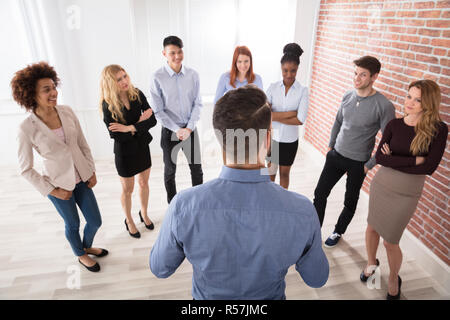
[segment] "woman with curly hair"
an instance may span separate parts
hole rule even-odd
[[[253,61],[251,51],[245,46],[237,46],[234,52],[232,61],[231,70],[222,74],[219,80],[214,101],[214,105],[226,92],[246,85],[252,83],[258,87],[259,89],[263,90],[263,85],[261,77],[253,72]]]
[[[70,107],[57,104],[58,92],[56,88],[59,83],[59,79],[54,69],[45,62],[40,62],[29,66],[17,72],[11,82],[13,97],[16,102],[27,110],[30,114],[21,124],[18,131],[18,158],[21,173],[43,196],[47,196],[54,205],[65,222],[65,234],[78,261],[90,271],[95,272],[100,271],[100,265],[88,255],[102,257],[108,254],[108,250],[92,247],[95,235],[102,223],[100,212],[92,188],[97,184],[94,161],[78,120],[74,112]],[[42,175],[34,169],[33,148],[44,160],[44,167]],[[80,221],[77,206],[81,209],[86,221],[85,232],[81,241],[79,230]]]
[[[135,225],[131,215],[132,195],[136,174],[140,190],[139,194],[141,207],[139,213],[140,218],[148,230],[154,229],[154,225],[147,215],[149,192],[148,183],[151,165],[151,158],[149,144],[153,139],[148,129],[155,126],[157,122],[144,94],[138,89],[133,86],[126,71],[120,65],[109,65],[102,71],[100,87],[101,91],[100,104],[104,122],[114,143],[115,163],[122,187],[121,203],[126,216],[125,223],[126,229],[133,238],[140,238],[140,234]]]
[[[384,245],[386,249],[390,271],[387,296],[387,300],[399,300],[402,280],[398,274],[402,263],[402,254],[399,244],[403,232],[415,211],[424,186],[426,175],[431,175],[437,168],[442,158],[446,145],[448,130],[447,125],[440,120],[439,111],[441,95],[439,86],[433,80],[420,80],[410,83],[404,106],[405,117],[391,120],[386,127],[376,153],[376,162],[381,165],[371,183],[370,190],[368,224],[366,231],[366,248],[368,256],[368,264],[359,277],[365,283],[379,264],[376,254],[379,242],[380,236],[384,239]]]

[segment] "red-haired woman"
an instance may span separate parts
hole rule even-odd
[[[261,77],[253,72],[253,65],[252,56],[250,50],[245,46],[237,46],[234,52],[233,57],[232,63],[231,70],[225,73],[221,76],[218,84],[214,101],[214,105],[226,92],[246,85],[252,83],[262,90],[263,90],[263,85]]]

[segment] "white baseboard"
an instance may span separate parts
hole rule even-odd
[[[408,257],[413,259],[427,272],[443,286],[446,291],[450,293],[450,267],[448,266],[427,247],[408,230],[406,228],[400,242],[401,248],[407,252]],[[314,161],[321,162],[325,162],[325,157],[315,148],[307,141],[300,139],[299,141],[299,145],[308,155],[312,157]],[[365,192],[361,192],[360,197],[366,197],[370,196]]]
[[[408,230],[406,229],[403,234],[400,243],[401,248],[407,252],[408,256],[414,258],[419,265],[444,287],[444,288],[450,295],[450,267],[448,266],[437,256],[427,247]]]

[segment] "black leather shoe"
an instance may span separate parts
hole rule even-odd
[[[102,250],[101,253],[97,254],[93,253],[89,253],[87,254],[93,255],[97,257],[103,257],[107,255],[108,255],[109,252],[105,249],[100,249]]]
[[[146,228],[150,230],[153,230],[154,229],[154,225],[152,222],[150,225],[146,225],[143,218],[142,219],[141,211],[139,211],[139,215],[141,220],[141,222],[143,222]]]
[[[140,238],[141,236],[139,231],[135,232],[137,233],[132,234],[129,230],[128,225],[126,221],[126,218],[125,221],[124,220],[126,227],[126,228],[130,235],[131,236],[135,238]]]
[[[90,267],[89,267],[82,263],[80,259],[78,259],[79,263],[83,265],[86,269],[92,272],[99,272],[100,270],[100,265],[97,263],[94,265]]]
[[[398,277],[398,291],[397,295],[393,296],[388,293],[387,292],[386,300],[400,300],[401,288],[402,281],[399,275]]]
[[[367,281],[371,275],[372,276],[375,272],[375,270],[373,270],[371,274],[368,276],[366,276],[364,271],[366,270],[364,268],[360,275],[360,280],[363,282],[367,282]],[[378,259],[376,259],[376,266],[378,267],[380,264]]]

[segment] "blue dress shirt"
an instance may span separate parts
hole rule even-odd
[[[162,126],[176,133],[181,128],[185,127],[194,131],[196,124],[200,117],[200,113],[202,105],[200,94],[200,86],[198,73],[192,69],[183,65],[179,73],[172,70],[167,63],[154,73],[150,89],[150,104],[158,121],[162,122]]]
[[[230,72],[226,72],[220,77],[218,85],[216,90],[216,94],[214,100],[214,104],[226,93],[231,90],[247,85],[248,83],[247,79],[244,80],[244,82],[240,82],[237,78],[235,81],[235,87],[231,86],[230,81]],[[253,84],[254,84],[263,91],[263,85],[261,77],[257,74],[255,74],[255,78]]]
[[[285,299],[285,276],[290,266],[295,264],[297,270],[307,285],[314,287],[321,287],[326,283],[329,273],[328,261],[322,249],[320,226],[316,211],[310,200],[303,196],[287,190],[271,182],[266,168],[261,170],[244,170],[234,169],[224,166],[219,177],[204,184],[179,192],[171,201],[158,237],[151,251],[150,258],[150,269],[158,278],[165,278],[173,274],[186,257],[193,267],[192,295],[196,300],[207,299]]]
[[[305,123],[309,105],[309,99],[308,88],[303,86],[296,80],[285,95],[285,86],[282,80],[270,85],[266,93],[268,102],[272,105],[272,112],[280,112],[297,111],[297,119],[303,124]],[[278,142],[287,143],[294,142],[298,139],[299,135],[298,131],[299,127],[298,125],[288,125],[274,120],[272,123],[273,134],[272,139]]]

